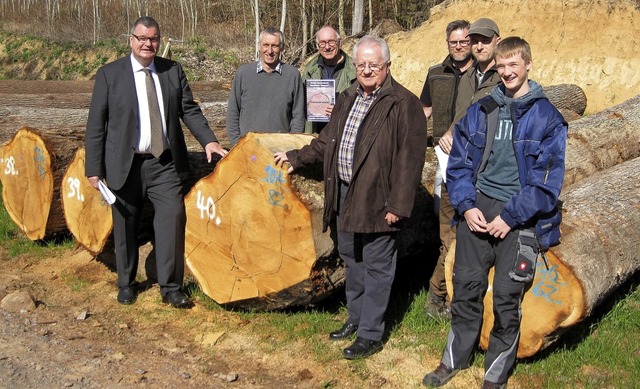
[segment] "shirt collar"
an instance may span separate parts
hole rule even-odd
[[[256,73],[265,72],[266,72],[263,68],[262,63],[259,59],[257,62],[257,66]],[[274,71],[280,74],[282,73],[282,62],[280,61],[278,61],[278,63],[275,68]]]
[[[140,64],[133,56],[131,53],[130,57],[133,71],[135,73],[145,68],[145,67]],[[147,68],[151,69],[152,73],[156,73],[155,61],[152,61],[150,65]]]
[[[381,85],[372,92],[365,97],[364,94],[364,92],[360,84],[357,88],[357,93],[359,97],[367,99],[371,98],[376,99],[381,89]]]

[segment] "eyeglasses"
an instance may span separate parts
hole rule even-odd
[[[359,64],[355,64],[355,66],[358,72],[363,72],[366,68],[367,66],[373,73],[380,71],[386,64],[387,63],[379,64],[375,64],[361,63]]]
[[[461,47],[468,47],[472,41],[469,39],[466,40],[452,41],[447,40],[449,47],[455,48],[459,43]]]
[[[330,40],[328,41],[318,41],[317,43],[318,47],[323,48],[328,47],[326,46],[332,47],[336,47],[339,41],[340,40]]]
[[[138,37],[137,35],[133,34],[131,34],[137,41],[143,44],[149,42],[153,44],[157,43],[161,40],[160,39],[159,37]]]

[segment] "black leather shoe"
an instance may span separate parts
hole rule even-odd
[[[180,290],[171,291],[166,294],[162,299],[163,303],[167,304],[171,304],[174,308],[178,308],[183,309],[192,307],[192,303],[186,295]]]
[[[358,326],[354,324],[346,323],[338,330],[330,333],[329,336],[330,340],[341,340],[346,339],[351,337],[357,332]]]
[[[137,291],[134,288],[130,287],[121,287],[123,288],[119,288],[117,299],[118,303],[125,305],[129,305],[134,303],[136,299],[137,295]]]
[[[343,357],[350,360],[355,359],[366,358],[382,350],[383,348],[383,342],[357,337],[354,343],[348,347],[343,350]]]

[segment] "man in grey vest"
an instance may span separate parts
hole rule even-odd
[[[426,118],[431,118],[433,122],[433,138],[436,145],[452,124],[455,113],[458,86],[461,78],[473,64],[469,34],[470,23],[465,20],[456,20],[449,23],[446,28],[446,40],[449,53],[443,62],[430,68],[420,98]],[[444,262],[455,233],[450,226],[454,211],[449,202],[446,186],[443,182],[440,165],[437,167],[434,191],[434,209],[438,215],[440,224],[439,228],[441,244],[440,254],[429,283],[429,292],[425,308],[425,312],[428,317],[439,317],[450,318],[445,278]]]

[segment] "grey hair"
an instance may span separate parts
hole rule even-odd
[[[387,63],[390,61],[390,51],[388,45],[384,39],[371,35],[365,35],[354,45],[353,50],[353,55],[354,61],[357,56],[357,53],[361,45],[369,43],[377,45],[381,49],[384,62]]]
[[[341,40],[341,37],[338,31],[332,26],[327,24],[327,25],[322,26],[316,33],[315,37],[316,39],[316,43],[318,43],[318,32],[323,29],[326,28],[330,28],[334,31],[336,36],[336,40]]]
[[[259,42],[263,41],[262,40],[262,37],[266,34],[271,35],[275,35],[279,36],[280,42],[280,48],[284,47],[285,43],[284,34],[278,28],[272,27],[268,27],[266,28],[260,32],[259,38]]]
[[[134,34],[135,30],[138,25],[142,25],[147,28],[153,28],[157,29],[158,37],[160,37],[160,28],[158,22],[153,18],[149,16],[142,16],[134,21],[131,28],[131,34]]]

